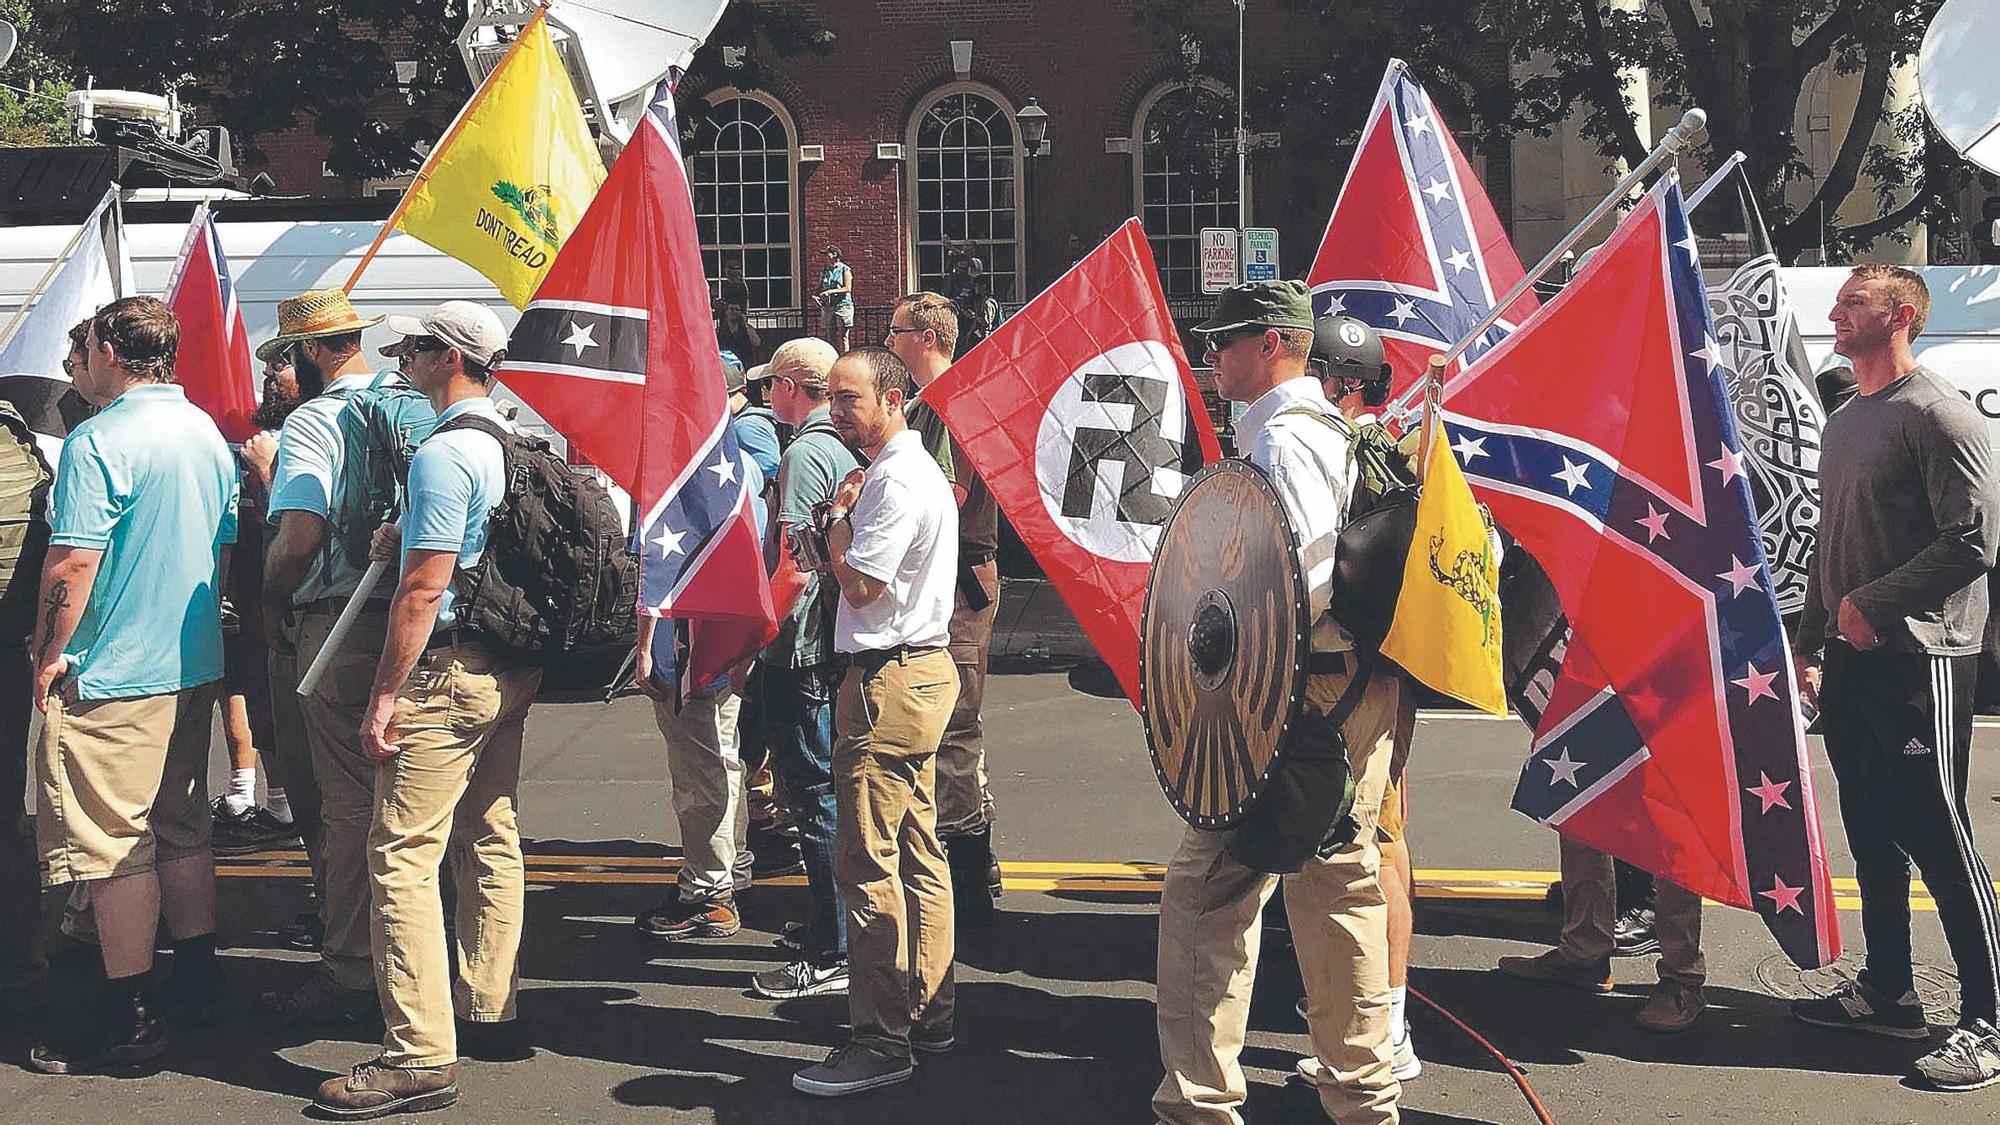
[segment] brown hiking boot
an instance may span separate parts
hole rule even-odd
[[[1699,986],[1691,986],[1674,980],[1661,980],[1645,1005],[1635,1018],[1635,1022],[1641,1029],[1657,1033],[1674,1033],[1687,1030],[1696,1022],[1705,1007],[1703,992]]]
[[[1592,962],[1573,961],[1558,950],[1551,950],[1537,956],[1508,956],[1500,958],[1496,966],[1499,972],[1517,978],[1545,982],[1597,993],[1610,992],[1614,984],[1608,959]]]
[[[320,1086],[314,1105],[316,1110],[334,1117],[353,1120],[373,1118],[390,1114],[440,1109],[456,1104],[455,1064],[434,1068],[410,1068],[390,1066],[378,1059],[355,1065],[348,1076],[329,1079]]]
[[[685,903],[673,899],[661,906],[638,916],[635,922],[641,934],[649,938],[672,941],[698,939],[725,938],[738,934],[742,925],[732,902]]]

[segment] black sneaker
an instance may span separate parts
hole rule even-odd
[[[296,825],[280,821],[266,809],[252,806],[236,814],[229,810],[226,797],[217,797],[212,805],[212,850],[216,856],[232,857],[285,848],[302,846]]]
[[[796,843],[771,841],[757,847],[753,853],[752,873],[756,880],[802,874],[805,870],[804,861]]]
[[[1614,942],[1613,955],[1619,957],[1643,956],[1659,952],[1660,946],[1655,930],[1655,913],[1651,907],[1636,906],[1628,908],[1619,914],[1614,924]]]
[[[781,933],[773,939],[773,944],[779,948],[796,953],[806,953],[806,944],[810,937],[811,928],[809,923],[801,921],[791,921],[783,924]]]
[[[135,1070],[162,1055],[171,1043],[167,1024],[150,1001],[141,1001],[75,1032],[52,1038],[30,1050],[29,1066],[42,1073],[64,1075],[119,1073]]]
[[[324,923],[316,912],[300,912],[292,922],[276,931],[280,943],[289,948],[310,952],[320,952],[324,936]]]
[[[1975,1090],[2000,1082],[2000,1037],[1993,1025],[1981,1020],[1974,1020],[1970,1026],[1952,1029],[1941,1047],[1916,1061],[1915,1067],[1923,1077],[1941,1090],[1957,1092]]]
[[[1900,999],[1888,999],[1868,984],[1865,973],[1826,998],[1793,1001],[1790,1006],[1791,1014],[1800,1021],[1819,1026],[1853,1030],[1902,1039],[1927,1039],[1930,1033],[1922,1008],[1913,991],[1905,992]]]
[[[826,966],[819,966],[808,960],[801,960],[779,968],[756,974],[752,981],[752,989],[758,996],[775,1000],[793,999],[828,994],[847,994],[850,982],[848,965],[845,960]]]
[[[899,1083],[908,1080],[914,1072],[910,1058],[896,1058],[856,1043],[850,1043],[833,1050],[824,1061],[795,1073],[792,1080],[794,1088],[804,1093],[825,1097],[844,1096]]]

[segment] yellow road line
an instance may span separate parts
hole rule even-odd
[[[1157,896],[1162,888],[1163,865],[1140,863],[1011,862],[1003,865],[1005,890],[1029,893],[1073,892]],[[1468,901],[1535,901],[1544,897],[1546,885],[1558,876],[1555,872],[1519,870],[1438,869],[1417,871],[1416,897],[1424,899]],[[641,860],[658,870],[582,870],[565,868],[612,867],[601,857],[530,857],[530,884],[663,885],[675,882],[680,860],[668,857],[611,857],[634,867]],[[246,864],[239,861],[216,866],[219,877],[307,879],[311,871],[300,862]],[[1859,911],[1860,901],[1853,878],[1834,878],[1835,908],[1844,911]],[[1910,907],[1919,912],[1935,912],[1936,904],[1915,881]],[[806,880],[800,875],[760,879],[758,885],[805,886]],[[266,853],[241,859],[280,859],[287,853]],[[558,870],[535,870],[539,866],[556,866]]]

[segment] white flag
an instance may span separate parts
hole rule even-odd
[[[117,189],[114,185],[84,222],[81,236],[48,285],[0,349],[0,375],[29,374],[62,378],[62,362],[69,352],[68,332],[74,325],[113,300],[132,294],[132,270],[124,237]]]

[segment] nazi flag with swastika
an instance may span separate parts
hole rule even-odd
[[[1187,480],[1221,451],[1160,288],[1150,246],[1137,220],[1132,219],[925,389],[922,396],[938,414],[1115,675],[1128,698],[1139,706],[1138,647],[1145,588],[1162,529]]]

